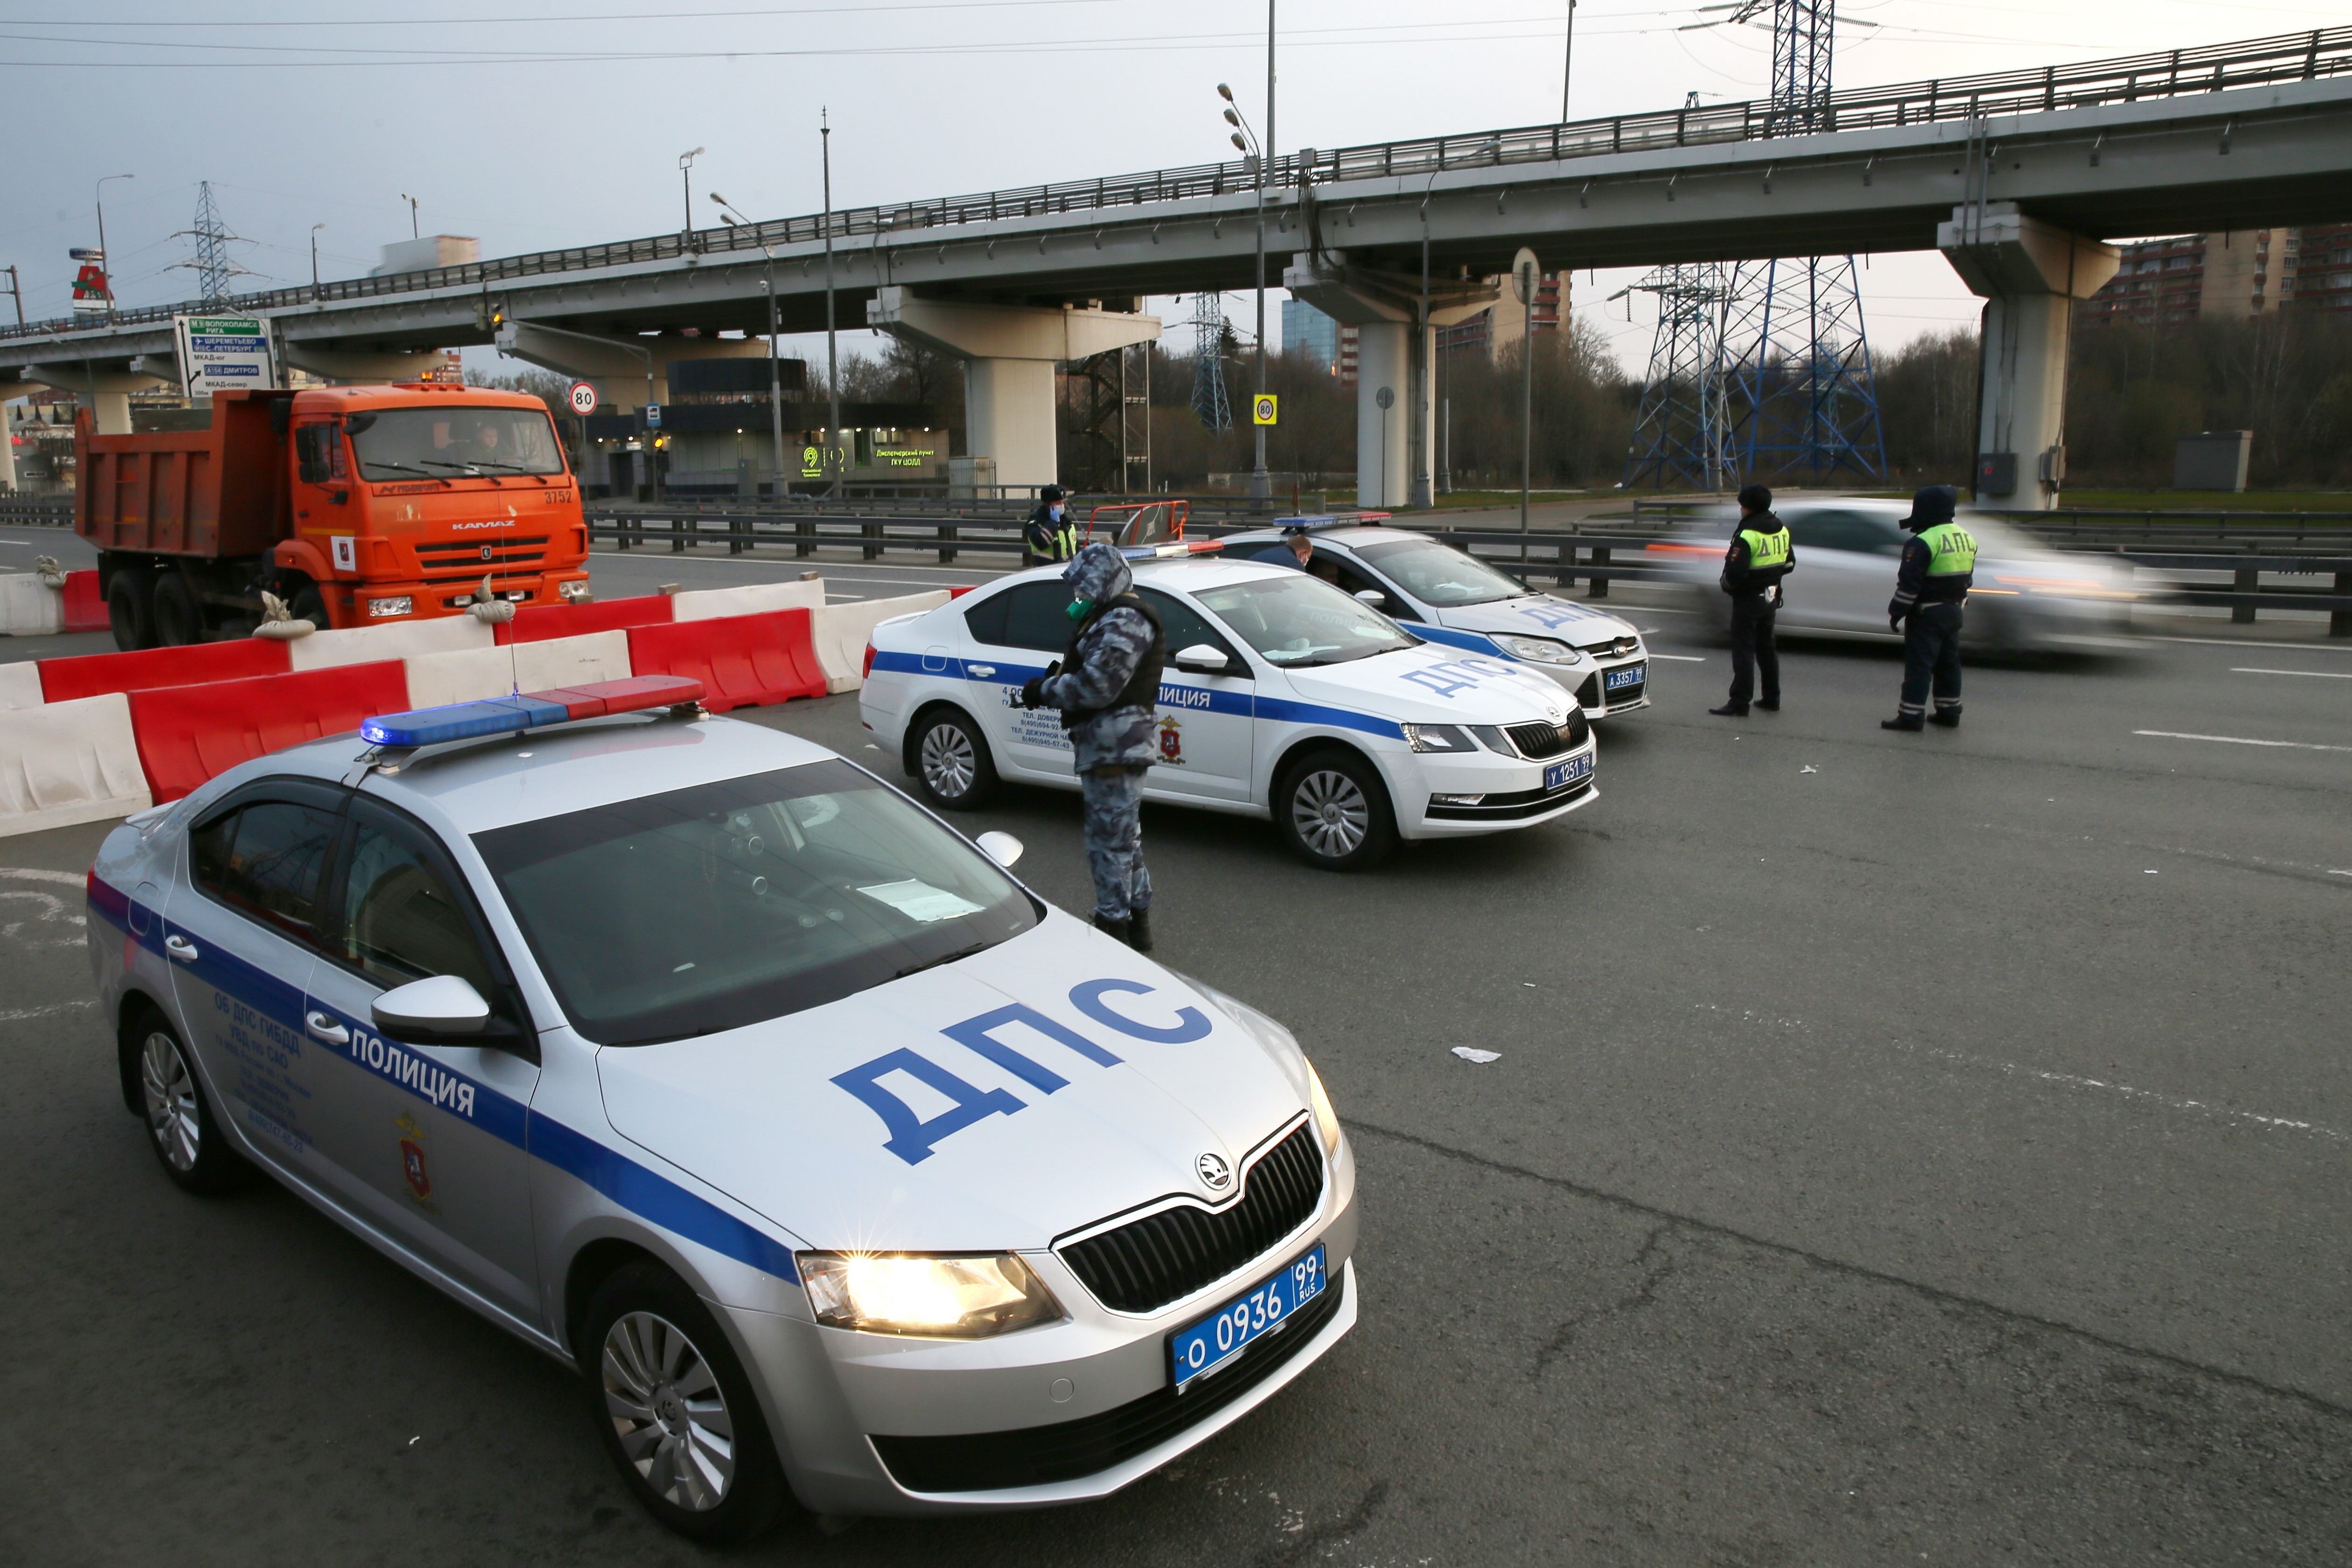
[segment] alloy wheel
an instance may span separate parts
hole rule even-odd
[[[1338,860],[1355,852],[1366,841],[1371,819],[1371,805],[1356,781],[1339,770],[1321,769],[1302,775],[1291,796],[1291,821],[1298,838],[1315,855]]]
[[[149,1033],[141,1054],[141,1083],[147,1124],[163,1159],[173,1171],[184,1176],[194,1170],[202,1151],[199,1104],[194,1082],[175,1039],[161,1030]]]
[[[923,737],[919,758],[922,776],[930,790],[943,800],[959,800],[971,789],[977,776],[977,761],[971,739],[959,725],[941,723],[931,728]]]
[[[655,1313],[639,1311],[619,1316],[604,1335],[601,1361],[605,1408],[628,1462],[656,1496],[677,1508],[697,1513],[716,1509],[726,1500],[736,1473],[735,1427],[714,1371],[684,1333]]]

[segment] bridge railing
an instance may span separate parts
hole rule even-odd
[[[1268,185],[1284,191],[1348,180],[1570,159],[1617,152],[1746,141],[1801,134],[2048,111],[2352,74],[2352,25],[2065,66],[1980,74],[1834,92],[1812,113],[1795,116],[1753,101],[1278,155],[1267,170]],[[115,312],[112,326],[165,323],[176,313],[266,310],[449,288],[476,288],[556,274],[823,240],[829,224],[822,214],[535,253],[475,263],[247,294],[205,305],[187,303]],[[1255,161],[1238,161],[838,211],[828,220],[834,239],[888,243],[940,227],[1024,217],[1050,216],[1254,191],[1259,177]],[[0,340],[50,336],[85,324],[56,319],[0,329]]]

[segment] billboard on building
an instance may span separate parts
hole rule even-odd
[[[178,363],[186,394],[192,398],[208,397],[219,390],[268,388],[278,385],[267,321],[250,317],[173,317],[174,337]]]

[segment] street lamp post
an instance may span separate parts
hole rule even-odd
[[[108,256],[103,221],[102,185],[111,180],[136,178],[132,172],[100,178],[94,185],[94,205],[96,210],[101,274],[105,280],[105,296],[108,317],[111,322],[115,312],[115,297],[110,256]]]
[[[785,486],[784,453],[781,403],[781,374],[778,355],[779,314],[775,285],[773,249],[759,228],[729,204],[723,196],[714,191],[709,193],[709,199],[720,207],[728,224],[750,226],[766,259],[766,277],[772,448],[772,460],[776,497],[781,501]]]
[[[677,166],[681,174],[684,223],[681,238],[682,246],[691,249],[693,233],[690,184],[690,170],[694,159],[702,154],[707,149],[699,147],[680,154]]]
[[[1561,121],[1566,122],[1569,117],[1570,89],[1570,75],[1572,68],[1573,27],[1577,0],[1568,0],[1568,10],[1563,69]]]
[[[412,239],[421,237],[417,213],[418,205],[418,198],[406,193],[402,193],[401,199],[409,204],[412,210]]]
[[[1245,157],[1255,156],[1258,175],[1256,190],[1255,395],[1265,393],[1265,205],[1268,163],[1265,144],[1257,140],[1240,112],[1229,85],[1220,83],[1217,91],[1228,105],[1223,116],[1234,129],[1229,140]],[[1271,492],[1266,459],[1266,426],[1255,423],[1255,464],[1251,485],[1252,499],[1265,499]]]
[[[327,225],[321,222],[312,225],[310,239],[313,289],[312,293],[313,304],[320,302],[320,282],[317,235],[317,232]]]
[[[825,300],[828,400],[828,424],[824,450],[826,465],[835,470],[831,492],[837,498],[840,490],[842,465],[833,463],[832,458],[839,434],[840,405],[838,392],[835,308],[835,278],[830,183],[829,139],[829,110],[821,107],[821,134],[824,214],[824,234],[826,276]]]

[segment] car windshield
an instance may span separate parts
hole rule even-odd
[[[1198,602],[1268,661],[1286,668],[1349,662],[1416,645],[1416,640],[1382,615],[1329,584],[1302,572],[1285,571],[1279,576],[1206,590],[1194,595]]]
[[[419,476],[448,478],[527,475],[559,475],[565,472],[562,447],[544,410],[453,403],[358,413],[345,420],[362,479],[386,481]]]
[[[1005,941],[1037,924],[1036,906],[996,865],[895,793],[845,762],[824,761],[648,796],[480,833],[473,838],[574,1030],[600,1045],[642,1045],[738,1028],[822,1005]]]
[[[1367,562],[1377,567],[1419,601],[1441,608],[1484,603],[1528,595],[1529,591],[1522,584],[1461,550],[1428,539],[1406,539],[1359,546],[1356,552]]]

